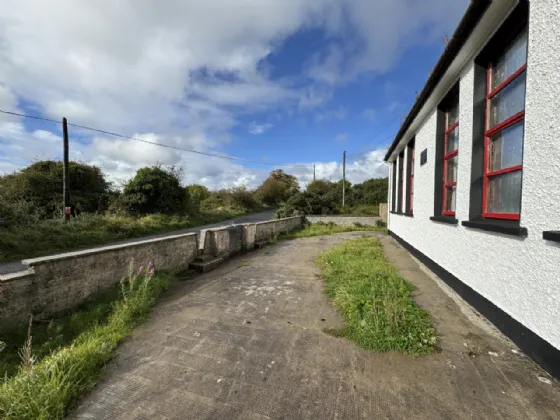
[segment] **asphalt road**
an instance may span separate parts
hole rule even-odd
[[[175,235],[185,233],[199,232],[204,229],[221,227],[233,224],[254,223],[265,221],[270,219],[275,215],[275,210],[243,216],[223,221],[218,223],[205,225],[174,231],[142,237],[137,237],[120,241],[103,244],[80,249],[94,249],[103,247],[109,245],[113,245],[129,243],[147,239],[152,239]],[[21,264],[21,261],[11,261],[13,262],[0,263],[0,274],[6,274],[26,270],[28,266]],[[65,252],[70,252],[73,250],[69,250]]]

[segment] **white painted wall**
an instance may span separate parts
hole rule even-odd
[[[416,133],[416,149],[418,153],[427,148],[428,163],[420,167],[420,159],[415,160],[414,218],[389,214],[390,229],[420,251],[531,330],[560,350],[560,244],[542,240],[543,230],[560,230],[560,79],[557,60],[560,55],[560,4],[558,0],[531,1],[529,24],[529,48],[527,78],[521,225],[529,230],[526,239],[463,227],[434,222],[429,219],[433,215],[434,163],[437,117],[433,108]],[[460,137],[457,191],[456,218],[460,221],[469,220],[470,171],[472,140],[474,67],[471,60],[460,72]],[[415,134],[408,133],[405,142]]]

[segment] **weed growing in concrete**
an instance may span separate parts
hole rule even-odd
[[[366,237],[332,248],[319,255],[317,260],[325,283],[325,292],[330,298],[332,302],[342,313],[346,321],[345,325],[340,329],[326,331],[331,335],[348,338],[364,348],[379,351],[396,350],[415,355],[432,353],[437,342],[435,331],[430,324],[428,313],[416,305],[412,297],[413,285],[398,275],[397,270],[385,259],[381,243],[376,238]]]
[[[111,304],[105,322],[90,325],[65,346],[60,347],[41,360],[25,368],[23,364],[14,376],[5,378],[0,387],[0,418],[24,420],[29,419],[62,419],[78,398],[92,388],[101,375],[104,366],[118,345],[148,313],[158,296],[168,287],[172,277],[164,273],[149,272],[154,268],[149,266],[134,277],[129,277],[120,284],[127,291]],[[31,358],[31,326],[28,331],[29,354]],[[96,315],[98,308],[94,306],[90,309]]]

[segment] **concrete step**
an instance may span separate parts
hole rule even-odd
[[[218,266],[223,260],[223,258],[215,258],[209,261],[195,261],[189,264],[189,268],[195,270],[200,273],[203,273],[208,272],[212,270]]]
[[[202,255],[196,256],[194,260],[195,262],[204,263],[212,261],[216,259],[218,257],[210,255],[206,254],[208,255]]]

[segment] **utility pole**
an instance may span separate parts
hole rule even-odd
[[[63,191],[63,220],[64,222],[68,220],[70,215],[69,198],[69,147],[68,130],[67,119],[63,118],[62,122],[63,130]]]
[[[343,209],[345,205],[345,179],[346,181],[345,175],[346,157],[346,151],[344,151],[343,154],[343,180],[342,199],[342,205]]]
[[[314,163],[313,168],[313,182],[317,181],[316,180],[316,166]]]

